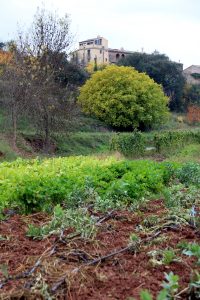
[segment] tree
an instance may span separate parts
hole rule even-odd
[[[3,50],[3,48],[7,45],[3,42],[0,42],[0,49]]]
[[[82,82],[84,76],[78,68],[70,64],[67,59],[67,53],[69,52],[72,41],[72,36],[70,32],[70,20],[66,14],[62,19],[55,14],[38,9],[31,27],[26,33],[19,33],[18,41],[16,43],[16,47],[12,47],[14,58],[12,68],[8,69],[5,74],[6,81],[13,85],[12,91],[12,102],[19,107],[22,108],[19,104],[19,100],[25,104],[26,111],[26,115],[30,117],[32,123],[42,134],[44,138],[44,150],[48,152],[50,145],[50,138],[51,132],[57,128],[62,128],[62,122],[67,118],[72,117],[75,105],[75,96],[77,93],[77,83]]]
[[[10,114],[11,118],[12,127],[13,133],[13,147],[16,148],[17,130],[17,124],[19,116],[21,116],[23,111],[25,112],[26,101],[25,100],[28,89],[29,88],[27,79],[25,76],[23,68],[22,59],[17,52],[4,51],[0,57],[0,63],[1,69],[0,80],[1,86],[0,84],[1,96],[1,106],[7,109]]]
[[[171,61],[169,59],[166,55],[157,53],[149,54],[136,52],[126,57],[119,62],[119,65],[129,66],[133,67],[140,72],[144,72],[157,82],[158,84],[162,84],[165,93],[170,99],[169,105],[171,110],[178,111],[183,110],[183,91],[185,83],[185,80],[182,73],[183,69],[182,64]]]
[[[101,71],[97,71],[80,89],[80,93],[78,101],[81,105],[84,112],[89,114],[93,114],[108,124],[121,129],[131,129],[135,128],[146,129],[151,127],[155,124],[164,122],[168,114],[167,104],[169,99],[164,94],[161,87],[146,75],[135,70],[131,67],[127,67],[111,65]]]
[[[200,108],[200,85],[186,85],[184,91],[184,95],[185,103],[186,107],[190,105],[192,105],[199,106]]]

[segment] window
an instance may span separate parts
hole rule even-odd
[[[90,49],[88,49],[87,52],[87,59],[89,62],[91,58],[90,53],[91,55],[90,50]]]
[[[100,49],[100,54],[102,54],[102,49]]]
[[[95,41],[96,46],[97,45],[101,45],[102,43],[102,39],[98,39],[96,40]]]

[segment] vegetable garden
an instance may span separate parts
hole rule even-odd
[[[111,157],[101,158],[80,156],[78,157],[26,160],[19,159],[13,162],[5,162],[0,165],[0,205],[1,209],[0,236],[0,287],[1,299],[143,299],[200,299],[200,217],[199,213],[200,195],[200,165],[196,163],[186,163],[158,162],[147,160],[130,160]]]

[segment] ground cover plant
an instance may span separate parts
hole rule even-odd
[[[76,207],[85,201],[87,194],[91,189],[104,201],[108,198],[115,201],[122,199],[125,202],[132,202],[132,200],[139,199],[147,193],[159,193],[170,178],[173,172],[176,168],[176,164],[164,163],[160,164],[152,161],[138,161],[118,160],[113,157],[104,159],[100,159],[93,157],[79,157],[26,160],[19,159],[11,163],[5,162],[0,165],[0,177],[1,181],[0,190],[1,195],[0,208],[9,207],[17,207],[27,212],[41,210],[49,210],[58,203],[64,204],[70,207]]]
[[[112,157],[79,157],[26,160],[17,160],[13,162],[5,162],[0,165],[1,220],[0,225],[0,293],[2,299],[36,299],[107,299],[166,299],[198,299],[200,292],[199,276],[200,222],[199,207],[200,203],[199,192],[200,188],[198,179],[200,172],[199,163],[185,163],[187,164],[138,160],[134,161]]]

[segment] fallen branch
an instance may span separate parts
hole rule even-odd
[[[115,251],[110,253],[106,255],[93,260],[86,263],[87,264],[82,265],[79,267],[74,269],[71,273],[76,273],[80,271],[84,266],[89,266],[104,262],[105,261],[112,257],[113,257],[118,254],[124,253],[130,251],[132,251],[138,247],[139,245],[144,244],[150,241],[160,235],[161,231],[157,231],[154,235],[143,240],[130,245]],[[52,292],[55,292],[65,281],[67,276],[66,274],[58,280],[53,286],[51,289]]]
[[[55,245],[56,247],[55,243],[54,245],[44,251],[40,257],[39,257],[35,263],[30,269],[19,274],[14,276],[9,276],[4,280],[0,282],[0,289],[2,289],[9,281],[13,280],[17,280],[29,277],[31,274],[35,272],[35,271],[41,263],[42,261],[42,259],[47,252],[50,251],[49,256],[53,254],[55,250]]]

